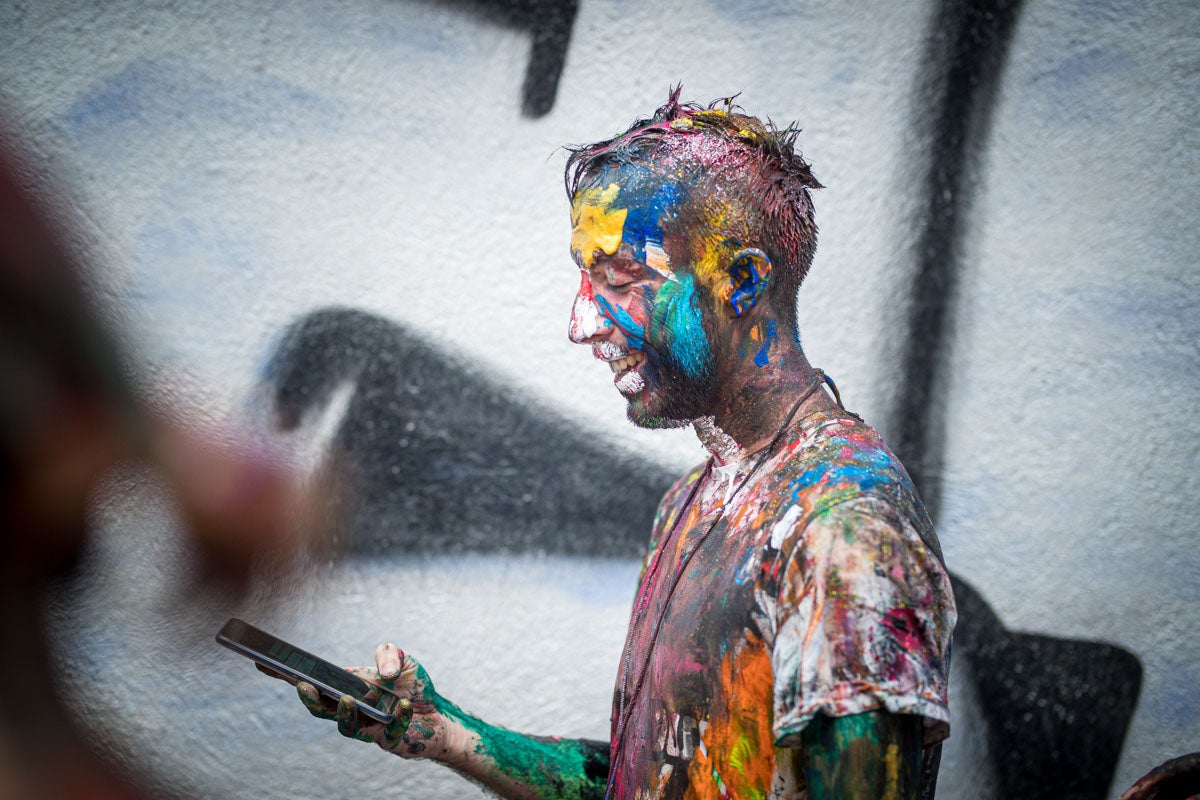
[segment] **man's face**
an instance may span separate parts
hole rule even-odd
[[[710,294],[701,290],[690,262],[688,243],[680,213],[687,200],[683,188],[650,170],[629,168],[608,171],[580,188],[573,201],[571,252],[583,275],[574,304],[569,332],[572,342],[591,345],[595,357],[611,365],[617,390],[628,400],[628,415],[635,424],[646,427],[666,427],[684,424],[709,413],[714,387],[712,351],[704,319]]]

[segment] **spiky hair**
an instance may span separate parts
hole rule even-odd
[[[748,115],[733,102],[737,97],[722,98],[706,105],[679,101],[681,87],[672,88],[668,100],[649,118],[638,119],[628,129],[610,139],[571,149],[564,172],[567,195],[573,199],[580,187],[607,170],[632,165],[652,166],[667,157],[690,163],[696,174],[719,180],[749,209],[755,242],[747,242],[764,250],[779,271],[774,282],[780,310],[792,318],[796,292],[811,266],[818,236],[810,190],[823,188],[794,144],[800,130],[794,123],[780,129],[770,121]]]

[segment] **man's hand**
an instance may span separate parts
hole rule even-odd
[[[337,701],[321,695],[311,683],[296,682],[300,699],[314,716],[336,721],[341,735],[377,744],[382,749],[406,758],[425,758],[446,764],[467,777],[512,800],[598,800],[603,797],[608,769],[609,743],[519,734],[490,724],[466,713],[437,694],[427,673],[416,660],[388,642],[376,648],[374,668],[349,668],[350,672],[377,688],[363,699],[370,703],[380,696],[375,692],[390,692],[401,700],[394,722],[384,725],[360,714],[352,696],[344,695]],[[287,679],[260,666],[260,670],[274,677]]]
[[[384,750],[406,758],[437,758],[446,762],[451,753],[448,731],[452,727],[438,710],[439,698],[427,673],[415,659],[390,643],[380,644],[375,653],[375,667],[352,667],[347,670],[378,688],[367,695],[365,700],[370,703],[377,699],[382,692],[389,692],[399,698],[395,719],[386,725],[361,715],[352,696],[344,695],[336,701],[322,694],[310,683],[300,682],[296,684],[299,697],[307,709],[316,717],[336,721],[340,734],[362,741],[375,743]],[[262,670],[275,677],[281,677],[275,673]]]

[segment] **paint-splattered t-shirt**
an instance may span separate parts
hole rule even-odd
[[[954,598],[929,519],[904,469],[872,428],[850,413],[816,413],[796,423],[743,487],[737,488],[761,456],[744,457],[735,475],[699,468],[672,487],[660,507],[622,662],[627,679],[618,678],[613,717],[612,797],[627,800],[658,798],[804,798],[796,757],[802,729],[815,715],[844,716],[878,709],[923,716],[926,748],[948,735],[947,681],[949,640],[955,620]],[[652,648],[649,641],[669,595],[669,605]],[[681,560],[694,548],[695,554],[680,573]]]

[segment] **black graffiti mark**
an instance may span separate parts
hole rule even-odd
[[[944,410],[937,392],[951,337],[950,317],[956,294],[961,242],[970,201],[977,183],[973,167],[986,148],[996,93],[1005,64],[1011,37],[1021,9],[1021,0],[942,0],[933,16],[925,49],[925,67],[913,101],[914,125],[928,147],[928,165],[922,184],[926,202],[915,249],[916,267],[911,282],[905,349],[902,356],[896,407],[890,416],[889,439],[916,483],[931,515],[936,520],[941,498],[940,474],[943,462]]]
[[[268,375],[279,426],[293,430],[307,413],[325,408],[340,385],[352,384],[352,396],[330,444],[330,466],[342,498],[334,516],[343,543],[351,552],[364,555],[461,551],[538,551],[590,555],[637,555],[645,545],[657,504],[673,479],[640,459],[625,458],[556,415],[420,341],[419,336],[381,317],[352,309],[328,308],[309,313],[288,328],[271,360]]]
[[[925,207],[917,240],[897,405],[891,416],[890,436],[936,520],[941,500],[940,475],[944,460],[945,411],[940,378],[947,359],[966,219],[977,182],[974,167],[986,148],[996,96],[1022,0],[942,0],[932,18],[921,82],[914,96],[914,125],[928,145],[928,165],[924,178]],[[965,582],[955,579],[961,620],[956,635],[956,651],[970,660],[989,731],[989,750],[1005,799],[1014,800],[1065,798],[1100,800],[1108,789],[1141,685],[1141,667],[1135,655],[1109,645],[1006,632],[986,603]]]
[[[531,48],[522,90],[522,114],[535,118],[545,116],[553,106],[569,46],[574,21],[578,8],[578,0],[452,0],[458,5],[475,11],[496,24],[528,32],[531,36]]]
[[[1143,668],[1135,655],[1115,645],[1007,631],[985,600],[965,581],[952,575],[960,619],[955,632],[955,657],[968,659],[988,732],[988,752],[997,774],[1003,797],[1013,800],[1102,800],[1106,797],[1140,690]]]

